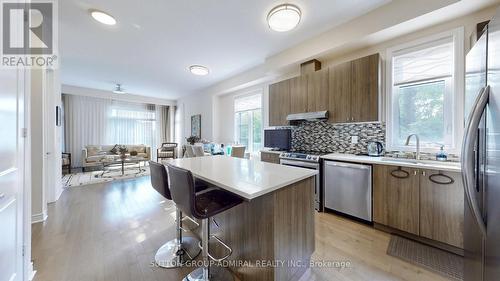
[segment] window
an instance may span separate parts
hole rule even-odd
[[[259,151],[262,147],[262,130],[263,132],[262,123],[262,94],[255,94],[247,96],[236,97],[234,101],[235,121],[235,142],[246,146],[249,153],[254,153]]]
[[[144,144],[151,147],[152,159],[156,156],[157,139],[156,124],[156,114],[154,105],[139,104],[113,101],[109,109],[107,132],[108,143],[115,144]]]
[[[387,58],[389,71],[387,87],[388,98],[387,113],[387,142],[388,150],[411,150],[415,149],[404,145],[409,134],[418,134],[422,151],[434,151],[444,144],[448,151],[457,152],[462,131],[462,124],[463,86],[458,78],[463,71],[463,32],[460,28],[437,36],[395,48],[389,49]]]

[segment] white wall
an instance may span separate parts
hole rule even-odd
[[[215,97],[211,95],[193,95],[177,100],[176,125],[178,129],[176,136],[176,143],[184,144],[187,137],[191,136],[191,116],[201,114],[201,139],[213,140],[214,133],[213,130],[214,99]]]
[[[233,141],[234,131],[234,125],[233,121],[231,100],[237,95],[250,91],[257,88],[262,88],[264,92],[264,126],[268,126],[268,86],[273,83],[299,75],[299,63],[295,63],[292,67],[280,68],[281,62],[273,72],[268,68],[265,74],[257,74],[254,69],[222,82],[200,93],[183,98],[179,100],[179,106],[183,106],[185,112],[181,122],[177,125],[183,128],[178,128],[178,132],[182,134],[176,141],[185,144],[185,139],[190,133],[190,115],[202,113],[202,138],[219,142]],[[362,42],[377,42],[368,46],[353,43],[350,48],[334,48],[328,52],[324,52],[315,54],[306,52],[304,48],[300,48],[294,52],[287,50],[297,56],[320,59],[324,68],[330,66],[378,52],[385,58],[385,50],[389,47],[414,40],[428,35],[438,33],[458,27],[463,25],[465,32],[465,49],[468,50],[470,46],[468,39],[474,32],[477,23],[491,19],[496,11],[496,6],[478,11],[474,13],[418,30],[408,29],[412,32],[381,42],[370,37],[386,38],[388,34],[367,35],[367,39]],[[405,25],[414,27],[416,23],[406,22]],[[424,20],[428,18],[429,14],[422,16]],[[440,16],[443,11],[437,14],[432,16]],[[402,33],[399,26],[397,32]],[[308,45],[307,41],[300,45]],[[344,43],[349,46],[349,41]],[[203,104],[203,108],[199,107]]]

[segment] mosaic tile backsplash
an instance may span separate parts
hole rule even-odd
[[[292,131],[292,150],[301,150],[323,152],[352,153],[352,154],[367,153],[367,146],[369,141],[380,141],[385,145],[385,124],[380,122],[368,123],[355,123],[333,124],[323,121],[301,121]],[[351,144],[351,136],[358,136],[358,144]]]

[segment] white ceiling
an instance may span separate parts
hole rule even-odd
[[[151,0],[147,1],[131,0],[89,0],[85,1],[71,0],[59,1],[60,27],[61,79],[63,84],[106,90],[112,90],[115,83],[121,83],[127,92],[140,95],[174,99],[191,94],[235,75],[264,62],[266,58],[306,40],[389,2],[391,0],[294,0],[289,2],[299,6],[303,14],[300,26],[291,32],[283,33],[272,32],[268,27],[266,21],[267,12],[273,7],[285,1],[247,0]],[[96,22],[88,14],[88,9],[97,9],[105,11],[114,16],[119,23],[115,26],[106,26]],[[193,64],[200,64],[208,66],[211,72],[208,76],[199,77],[191,74],[187,68]]]

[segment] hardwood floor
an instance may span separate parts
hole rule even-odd
[[[65,191],[57,202],[48,206],[48,221],[32,225],[32,255],[37,273],[34,281],[98,281],[181,280],[183,276],[190,272],[192,268],[174,269],[165,269],[152,266],[155,252],[165,242],[175,236],[173,203],[165,200],[152,189],[148,177],[139,178],[83,187],[74,187]],[[314,261],[347,261],[351,263],[347,269],[316,267],[308,271],[301,280],[448,280],[441,276],[387,255],[386,251],[390,236],[385,233],[355,222],[330,214],[321,213],[316,215],[316,251],[313,256]]]

